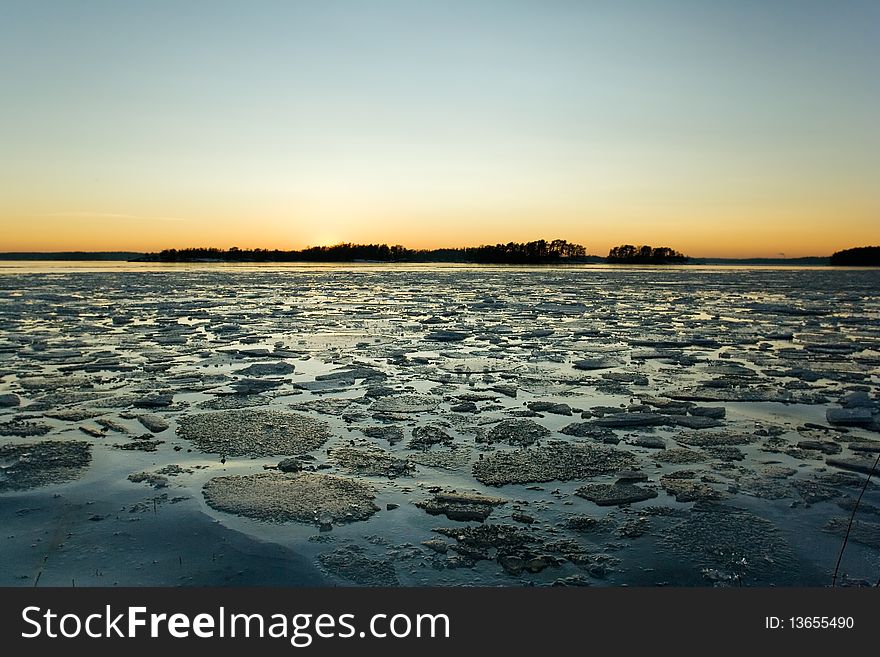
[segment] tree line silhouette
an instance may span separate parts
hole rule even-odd
[[[239,262],[341,262],[364,261],[389,262],[457,262],[510,264],[555,263],[582,261],[588,257],[584,246],[557,239],[552,241],[540,240],[524,243],[509,242],[505,244],[485,245],[473,247],[430,249],[409,249],[400,245],[343,243],[331,246],[316,246],[298,250],[280,250],[201,247],[181,249],[166,249],[157,254],[149,254],[137,260],[144,261],[179,262],[208,261]]]
[[[560,239],[548,240],[529,241],[471,247],[428,249],[410,249],[400,245],[342,243],[331,246],[315,246],[297,250],[283,250],[200,247],[181,249],[167,249],[158,253],[144,255],[136,261],[183,262],[447,262],[491,264],[555,264],[597,262],[616,264],[678,264],[687,262],[690,258],[668,247],[622,245],[612,248],[606,258],[588,255],[585,246]]]
[[[680,264],[685,263],[689,260],[687,256],[669,247],[652,247],[648,245],[636,246],[627,244],[611,248],[606,261],[613,264]]]
[[[867,266],[880,267],[880,246],[867,246],[848,249],[836,252],[830,257],[830,264],[833,266]]]

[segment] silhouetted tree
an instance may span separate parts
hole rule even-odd
[[[605,262],[616,264],[681,264],[686,262],[690,259],[683,254],[669,247],[659,247],[655,248],[648,245],[635,246],[627,244],[611,248]]]
[[[406,261],[413,262],[459,262],[513,264],[535,264],[571,262],[587,256],[585,246],[557,239],[550,242],[540,240],[524,243],[510,242],[506,244],[482,245],[477,247],[447,248],[428,250],[410,250],[401,245],[373,244],[361,245],[349,243],[342,243],[332,246],[316,246],[298,250],[287,251],[260,249],[241,249],[236,246],[224,251],[210,246],[182,249],[167,249],[140,259],[174,262],[180,261],[291,262],[310,261],[342,262],[359,260],[386,262]]]
[[[830,264],[833,266],[861,266],[880,267],[880,246],[867,246],[865,247],[858,247],[835,252],[830,258]]]

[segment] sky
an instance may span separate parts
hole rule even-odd
[[[694,256],[717,257],[826,255],[838,249],[880,242],[880,3],[873,0],[649,0],[237,1],[90,1],[0,0],[0,251],[121,250],[149,251],[190,246],[293,248],[346,241],[432,247],[562,238],[602,255],[616,243],[667,245]]]

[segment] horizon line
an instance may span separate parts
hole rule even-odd
[[[411,248],[400,244],[391,244],[383,242],[351,242],[342,241],[332,244],[323,244],[307,245],[299,249],[258,247],[235,247],[202,246],[168,247],[158,250],[134,250],[123,248],[93,250],[85,249],[9,250],[0,250],[0,256],[5,255],[64,254],[102,254],[121,253],[143,255],[157,255],[163,252],[172,250],[181,251],[192,249],[214,249],[227,252],[234,248],[243,251],[273,251],[288,253],[318,248],[331,248],[342,245],[363,246],[373,245],[400,246],[411,251],[424,251],[457,250],[509,244],[528,243],[526,242],[498,242],[464,246],[451,246]],[[737,256],[720,256],[683,254],[692,259],[735,260],[797,260],[830,258],[833,253],[791,256],[782,255],[770,256],[755,255]],[[581,257],[595,257],[604,258],[607,256],[597,253],[588,253]],[[647,245],[632,243],[633,246],[641,247]],[[860,247],[848,247],[840,251]],[[549,243],[553,240],[544,240]]]

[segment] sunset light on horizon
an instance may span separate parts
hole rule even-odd
[[[667,245],[695,257],[819,257],[852,246],[880,244],[880,75],[880,3],[867,1],[709,2],[407,2],[108,2],[56,3],[0,1],[0,81],[0,251],[146,251],[197,246],[285,249],[342,242],[401,244],[414,249],[561,238],[584,245],[595,255],[621,243]]]

